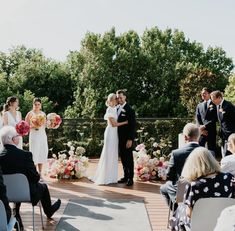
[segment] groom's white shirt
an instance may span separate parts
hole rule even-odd
[[[120,105],[119,103],[117,112],[118,116],[120,115],[123,108],[126,104],[126,102],[122,105]]]

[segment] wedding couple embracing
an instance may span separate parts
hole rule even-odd
[[[107,108],[104,118],[107,122],[107,126],[105,130],[104,137],[104,144],[96,172],[92,179],[96,184],[103,185],[114,183],[124,183],[128,186],[133,185],[134,167],[132,148],[135,135],[135,127],[136,123],[134,110],[131,107],[126,101],[126,92],[122,90],[118,90],[116,94],[113,93],[109,95],[106,102]],[[121,160],[123,167],[124,175],[125,176],[118,181],[118,155],[120,155]]]

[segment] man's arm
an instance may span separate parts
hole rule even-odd
[[[199,109],[199,105],[198,103],[196,110],[196,122],[198,126],[203,125],[203,120],[202,122],[201,114]]]
[[[136,124],[135,111],[131,108],[129,108],[128,113],[128,125],[129,129],[128,136],[128,140],[134,140],[135,138],[135,132]]]
[[[171,155],[170,159],[168,163],[167,174],[167,179],[173,181],[175,181],[177,178],[177,174],[175,166],[175,161],[174,154],[173,152],[169,155]]]

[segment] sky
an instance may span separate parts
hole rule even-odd
[[[116,28],[116,33],[121,34],[131,29],[136,31],[141,35],[145,29],[148,29],[156,26],[164,31],[166,28],[177,29],[184,32],[186,37],[192,41],[196,41],[202,43],[205,49],[209,46],[214,46],[222,47],[226,52],[228,57],[235,59],[235,0],[0,0],[0,51],[7,52],[14,46],[20,45],[24,45],[29,48],[34,48],[41,49],[46,56],[60,61],[64,61],[70,50],[79,50],[81,41],[88,31],[102,34],[114,27]]]

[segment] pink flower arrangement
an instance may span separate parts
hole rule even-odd
[[[147,151],[144,144],[141,144],[136,147],[136,151],[133,152],[135,163],[135,173],[138,179],[145,181],[147,181],[151,179],[155,179],[166,180],[166,171],[168,163],[164,157],[156,158],[157,157],[151,158],[151,156],[147,154]]]
[[[16,124],[15,128],[17,132],[20,136],[24,136],[28,135],[29,131],[30,131],[30,127],[28,123],[29,122],[27,122],[23,120],[22,120]]]
[[[62,123],[62,119],[61,118],[58,114],[54,113],[49,113],[47,116],[47,128],[52,129],[57,129],[60,125]]]
[[[85,153],[85,149],[82,147],[77,147],[77,149],[69,142],[68,141],[68,145],[70,149],[68,152],[68,156],[65,154],[60,153],[59,152],[58,157],[54,154],[53,153],[53,158],[48,160],[48,173],[51,178],[64,179],[78,179],[83,177],[86,176],[86,170],[88,167],[88,160],[89,162],[88,157],[81,155]]]

